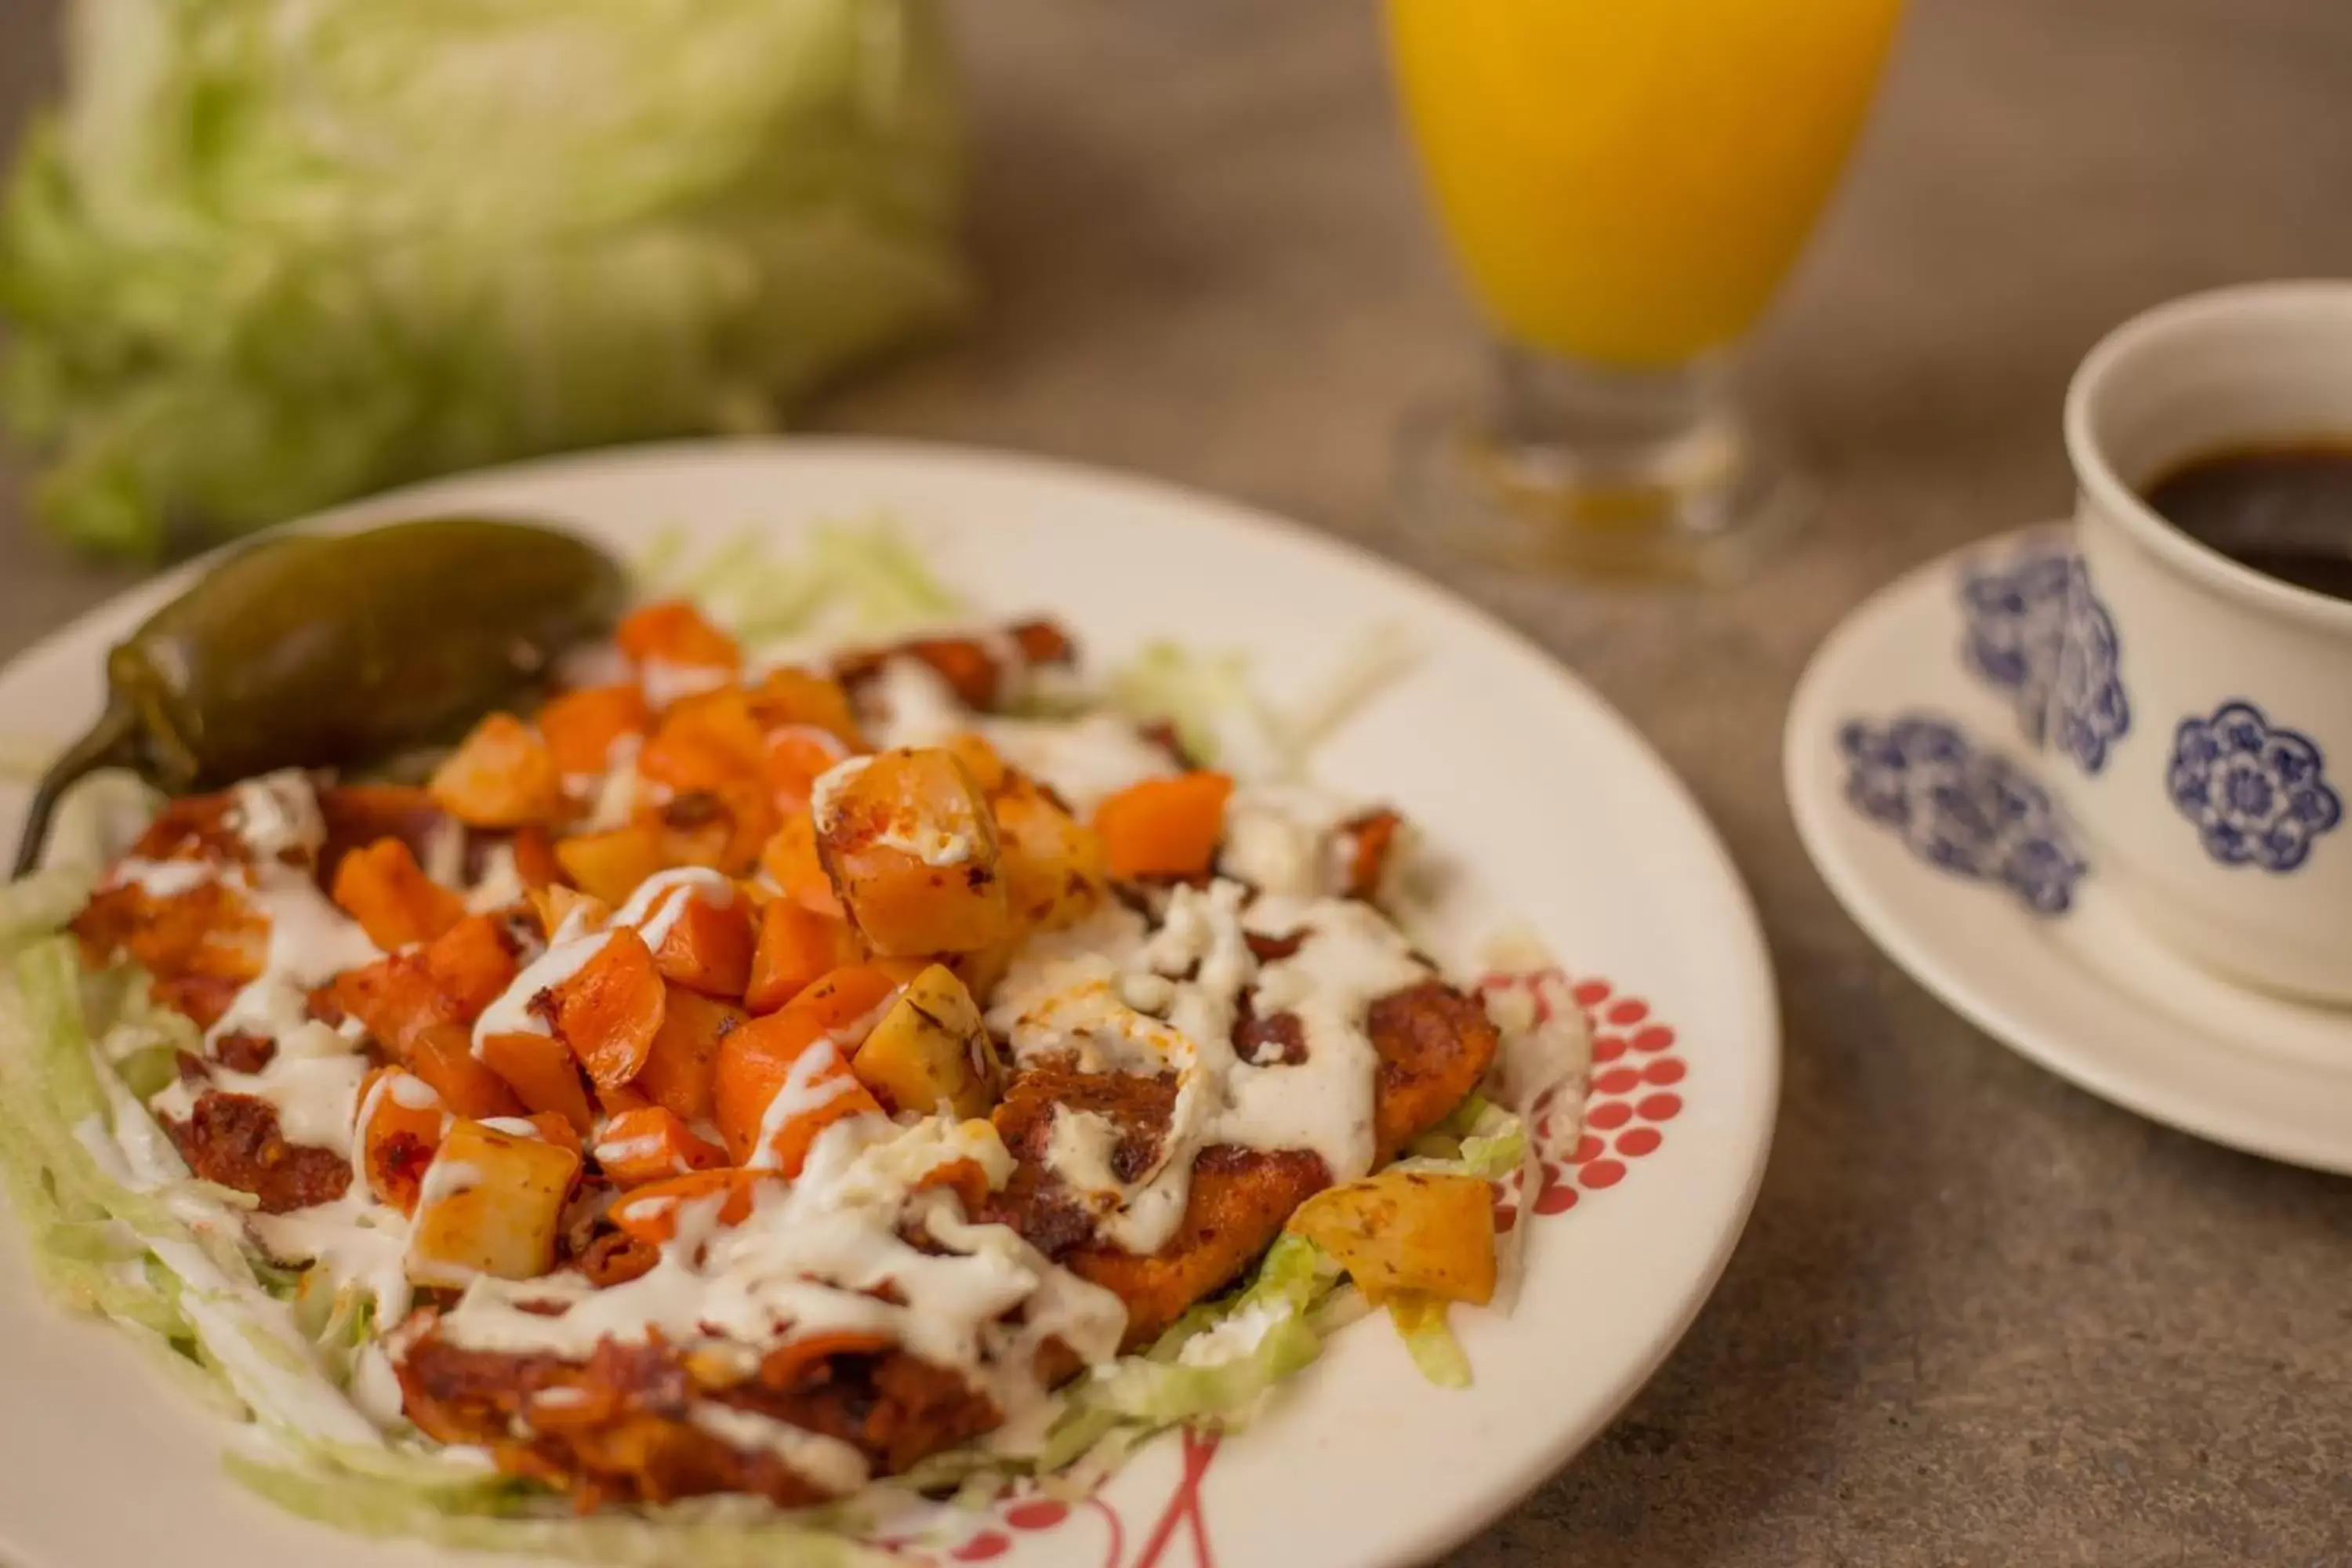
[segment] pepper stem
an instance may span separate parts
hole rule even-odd
[[[91,730],[48,767],[37,786],[19,842],[12,877],[22,878],[37,867],[58,807],[67,790],[86,774],[107,766],[136,767],[142,757],[138,713],[131,703],[117,697]]]

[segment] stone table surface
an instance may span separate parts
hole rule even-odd
[[[1415,556],[1417,563],[1540,641],[1630,716],[1695,786],[1758,896],[1784,990],[1788,1073],[1776,1147],[1752,1224],[1714,1299],[1671,1361],[1605,1436],[1450,1562],[1615,1568],[1853,1563],[2336,1563],[2352,1554],[2352,1184],[2238,1155],[2137,1120],[2036,1070],[1945,1010],[1877,952],[1833,902],[1800,850],[1778,780],[1780,716],[1808,651],[1858,599],[1901,570],[1969,539],[2063,512],[2071,496],[2056,428],[2065,374],[2104,328],[2164,296],[2235,279],[2352,271],[2352,8],[2339,0],[1919,0],[1853,175],[1756,346],[1752,395],[1826,483],[1826,512],[1803,544],[1744,586],[1708,593],[1580,590]],[[821,426],[1010,446],[1122,467],[1226,492],[1350,537],[1380,528],[1390,430],[1414,401],[1477,374],[1475,330],[1426,222],[1390,111],[1370,5],[1250,0],[960,0],[983,162],[977,242],[992,281],[988,314],[961,342],[899,364],[820,408]],[[61,558],[24,526],[22,466],[0,469],[0,652],[16,649],[124,580]],[[0,0],[0,137],[50,75],[51,0]]]

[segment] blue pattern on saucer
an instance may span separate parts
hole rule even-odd
[[[2255,865],[2273,873],[2292,873],[2307,860],[2315,838],[2339,826],[2343,816],[2343,798],[2324,778],[2325,757],[2319,746],[2302,731],[2271,724],[2258,707],[2241,699],[2225,702],[2209,718],[2187,717],[2176,730],[2167,788],[2176,806],[2197,828],[2207,853],[2225,865]]]
[[[2119,644],[2113,618],[2093,588],[2079,555],[2071,565],[2051,705],[2056,746],[2092,775],[2103,771],[2114,747],[2130,729],[2131,709],[2119,676]]]
[[[1978,552],[1968,559],[1960,572],[1959,598],[1964,625],[1962,663],[1979,679],[2006,694],[2025,739],[2039,748],[2044,740],[2058,667],[2070,577],[2078,559],[2070,530],[2045,530],[2030,534],[2011,548]]]
[[[2051,916],[2066,911],[2088,865],[2073,845],[2046,792],[2000,752],[1977,747],[1956,726],[1939,718],[1906,714],[1881,726],[1856,719],[1842,726],[1837,743],[1847,763],[1846,799],[1864,816],[1895,830],[1919,858],[1951,873],[2005,886],[2034,911]]]

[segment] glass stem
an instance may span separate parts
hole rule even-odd
[[[1499,347],[1495,436],[1515,460],[1580,484],[1643,489],[1702,488],[1721,479],[1738,459],[1739,438],[1729,394],[1727,361],[1714,357],[1659,369],[1601,366],[1506,343]]]

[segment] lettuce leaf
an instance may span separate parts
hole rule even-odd
[[[955,239],[962,181],[959,118],[932,0],[510,0],[499,5],[308,4],[303,0],[74,0],[68,12],[68,95],[25,134],[0,206],[0,310],[14,328],[0,372],[0,416],[46,459],[34,505],[53,530],[91,549],[152,556],[183,521],[226,535],[404,480],[536,453],[652,437],[768,428],[780,408],[849,365],[960,317],[971,289]]]

